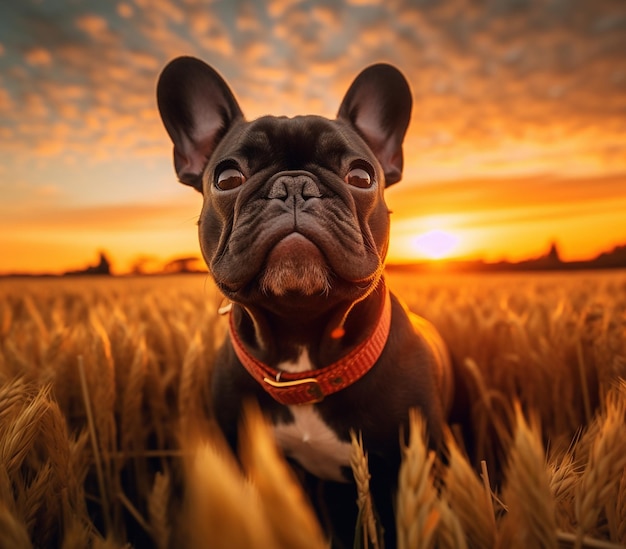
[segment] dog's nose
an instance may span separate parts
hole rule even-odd
[[[320,198],[322,195],[318,187],[314,181],[310,176],[302,174],[292,175],[285,174],[278,177],[273,183],[267,198],[276,199],[280,199],[286,201],[290,198],[296,198],[300,197],[305,200],[312,198]]]

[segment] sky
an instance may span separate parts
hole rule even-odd
[[[248,119],[263,115],[318,114],[333,118],[350,81],[367,65],[383,61],[396,65],[410,81],[415,105],[404,146],[405,166],[403,180],[386,192],[393,215],[389,261],[408,261],[440,256],[517,260],[542,255],[555,240],[564,260],[587,259],[626,242],[626,0],[269,0],[214,1],[185,0],[7,0],[0,5],[0,272],[59,272],[96,262],[99,249],[108,252],[115,272],[126,272],[139,262],[156,265],[175,257],[199,255],[196,224],[202,195],[176,181],[171,160],[171,145],[156,110],[155,86],[161,68],[176,55],[194,55],[215,67],[227,80]]]

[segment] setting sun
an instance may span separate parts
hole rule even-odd
[[[436,229],[424,233],[414,238],[412,243],[417,252],[430,259],[436,260],[448,257],[454,252],[457,247],[459,242],[459,238],[448,232]]]

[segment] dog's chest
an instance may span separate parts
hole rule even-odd
[[[279,423],[274,425],[274,432],[276,440],[287,456],[295,460],[309,472],[322,479],[346,482],[347,478],[342,472],[342,467],[349,467],[351,444],[340,440],[333,430],[329,428],[312,405],[289,407],[294,419],[292,423]]]
[[[296,461],[309,472],[322,479],[347,482],[346,476],[342,473],[342,469],[350,465],[351,444],[339,439],[335,432],[326,424],[316,409],[314,405],[303,405],[301,406],[288,406],[294,420],[288,423],[282,422],[274,424],[274,432],[277,443],[283,450],[286,455]],[[281,364],[281,369],[293,372],[311,369],[311,365],[307,354],[304,350],[296,363]]]

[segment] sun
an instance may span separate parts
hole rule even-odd
[[[451,233],[438,229],[434,229],[421,234],[413,239],[412,243],[415,249],[422,255],[429,259],[436,260],[447,258],[455,251],[459,243],[459,238]]]

